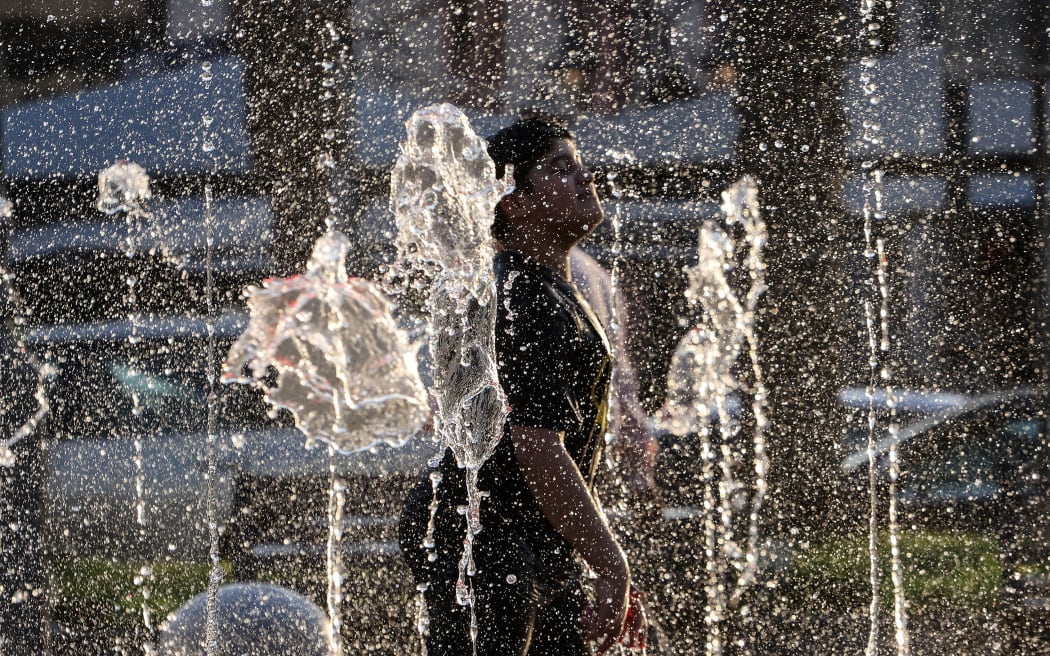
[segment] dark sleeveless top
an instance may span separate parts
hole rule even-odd
[[[482,531],[475,540],[509,538],[529,542],[542,569],[557,577],[565,576],[573,551],[542,514],[527,485],[516,459],[508,428],[515,425],[564,432],[564,445],[589,486],[593,485],[602,456],[607,416],[609,386],[612,367],[609,345],[602,326],[578,291],[547,267],[515,252],[505,251],[496,255],[494,266],[499,304],[495,337],[499,378],[511,409],[503,437],[479,472],[479,489],[488,494],[481,504]],[[462,517],[450,516],[465,498],[464,475],[448,450],[437,467],[442,473],[436,536],[439,544],[446,533],[451,544],[438,546],[438,553],[459,553],[463,534],[452,526],[463,526]],[[405,513],[429,515],[429,469],[406,504]]]

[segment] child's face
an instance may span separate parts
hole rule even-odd
[[[597,196],[592,173],[581,162],[573,142],[567,139],[555,139],[551,148],[528,173],[532,189],[524,193],[522,199],[527,206],[535,227],[547,231],[563,232],[575,241],[589,234],[603,220],[603,210]]]

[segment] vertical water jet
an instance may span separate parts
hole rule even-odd
[[[508,189],[496,177],[494,164],[487,154],[485,143],[473,131],[464,113],[448,104],[420,108],[406,123],[407,136],[391,176],[391,202],[397,224],[398,270],[407,279],[419,279],[428,296],[430,350],[433,362],[433,393],[438,407],[437,438],[454,453],[458,465],[466,470],[467,493],[465,513],[467,525],[456,596],[461,604],[471,606],[471,623],[474,627],[473,594],[470,582],[474,567],[472,553],[474,537],[481,530],[480,507],[484,492],[477,489],[478,472],[499,441],[507,414],[506,401],[498,380],[495,359],[496,288],[492,265],[494,247],[489,228],[497,201]]]

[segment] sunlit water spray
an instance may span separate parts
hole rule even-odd
[[[98,192],[96,207],[99,211],[110,216],[124,216],[127,231],[122,246],[125,254],[129,259],[137,256],[151,239],[148,234],[155,225],[147,204],[151,200],[150,181],[144,169],[136,163],[119,161],[98,174]],[[138,275],[132,272],[125,276],[124,298],[130,329],[128,339],[128,370],[126,374],[129,380],[146,379],[137,355],[137,346],[141,341],[139,327],[142,322],[137,293]],[[145,495],[146,480],[143,453],[143,435],[137,429],[133,436],[134,450],[133,461],[135,472],[134,485],[135,515],[139,542],[144,543],[147,537],[147,519]],[[141,597],[141,614],[144,630],[142,650],[147,656],[154,651],[152,643],[153,627],[150,599],[154,577],[152,563],[146,562],[140,568],[133,580]],[[129,385],[132,403],[132,415],[137,418],[143,413],[138,385]]]
[[[12,310],[15,341],[16,349],[26,358],[27,363],[37,374],[37,384],[34,396],[37,406],[33,413],[16,428],[11,436],[0,442],[0,467],[13,467],[16,463],[16,457],[13,449],[16,444],[33,433],[50,411],[46,385],[48,379],[54,375],[55,371],[53,367],[40,363],[33,353],[26,348],[22,340],[20,325],[28,315],[21,297],[15,286],[13,274],[7,271],[0,257],[0,288],[2,288],[3,302]],[[13,204],[7,199],[0,196],[0,230],[7,235],[10,231],[9,226],[14,213]],[[0,408],[0,417],[13,409],[14,404],[3,404]]]
[[[480,506],[484,493],[477,488],[478,471],[496,448],[507,413],[506,400],[498,381],[495,358],[496,289],[492,266],[494,247],[489,230],[497,200],[507,191],[506,185],[496,179],[494,165],[487,154],[485,142],[474,133],[464,113],[446,103],[418,110],[406,123],[407,136],[391,176],[391,203],[396,218],[399,259],[395,272],[402,280],[415,280],[428,294],[430,350],[433,362],[433,394],[439,410],[435,436],[452,451],[460,467],[465,468],[467,487],[465,512],[467,526],[457,588],[457,601],[471,607],[471,633],[477,635],[470,578],[474,573],[472,543],[481,529]],[[432,530],[423,547],[432,543]],[[435,493],[441,481],[433,480]]]
[[[124,218],[125,233],[121,242],[122,251],[128,259],[143,256],[155,257],[177,269],[185,264],[184,260],[173,252],[169,238],[165,234],[162,223],[165,218],[151,207],[152,195],[149,178],[144,168],[133,162],[122,160],[99,172],[96,209],[107,216]],[[133,274],[125,277],[125,282],[129,288],[126,298],[134,303],[137,298],[138,281]],[[134,344],[139,337],[133,336]]]
[[[893,376],[889,363],[890,353],[888,261],[885,250],[885,240],[875,235],[886,226],[886,216],[883,205],[883,172],[870,160],[861,164],[865,172],[863,218],[864,256],[873,261],[864,308],[869,341],[869,382],[866,392],[869,404],[868,413],[869,501],[869,542],[870,578],[872,598],[869,611],[870,628],[866,656],[873,656],[877,653],[879,632],[878,621],[880,566],[877,546],[878,524],[878,488],[876,438],[878,414],[875,405],[876,387],[883,385],[889,413],[888,431],[891,439],[889,451],[889,489],[888,528],[890,545],[891,577],[894,595],[894,638],[898,656],[907,656],[910,652],[902,563],[900,558],[897,481],[899,477],[898,448],[899,444],[896,411],[896,396],[892,382]],[[877,48],[881,44],[880,26],[876,18],[876,0],[861,0],[861,38],[867,47]],[[861,58],[860,80],[863,94],[871,106],[882,102],[872,74],[877,61],[872,55]],[[882,142],[881,127],[875,118],[867,118],[862,124],[862,139],[869,148],[876,149]]]
[[[610,224],[612,240],[610,246],[608,324],[605,328],[609,336],[611,357],[614,364],[613,381],[614,386],[622,385],[620,378],[622,370],[614,366],[626,355],[618,352],[622,340],[617,337],[622,334],[620,305],[617,301],[620,287],[620,261],[623,250],[622,227],[622,200],[624,196],[624,190],[618,182],[619,171],[613,170],[606,173],[606,183],[612,199],[612,212],[608,219]],[[617,422],[620,416],[619,400],[616,394],[611,394],[609,399],[608,414],[608,425],[609,431],[605,441],[610,442],[614,439],[619,428]],[[634,155],[627,151],[612,149],[607,149],[605,153],[606,160],[620,168],[636,162]],[[618,464],[613,462],[614,469],[621,470]],[[611,455],[616,450],[610,450]]]
[[[415,354],[393,316],[393,306],[376,285],[367,280],[347,277],[344,260],[350,243],[341,233],[331,231],[318,240],[305,274],[289,278],[269,280],[247,291],[250,319],[247,328],[231,348],[225,363],[224,382],[253,382],[263,387],[267,401],[275,408],[290,410],[310,446],[319,440],[328,446],[331,463],[337,453],[351,453],[381,443],[400,445],[422,427],[427,415],[426,397],[418,372]],[[340,561],[339,544],[343,529],[341,517],[343,489],[337,486],[329,507],[330,530],[326,562],[329,579],[330,640],[334,653],[341,653],[340,620],[341,584],[345,574]],[[268,387],[265,382],[269,368],[276,370],[276,384]]]
[[[215,223],[214,218],[212,180],[219,166],[214,154],[216,150],[216,136],[212,128],[214,117],[210,112],[222,110],[221,106],[215,107],[208,97],[202,105],[211,108],[201,115],[200,128],[200,151],[212,158],[211,170],[204,186],[205,213],[204,220],[205,244],[205,321],[207,342],[206,373],[208,387],[205,449],[206,465],[206,517],[209,539],[209,571],[206,595],[206,615],[204,643],[208,656],[213,656],[218,650],[218,591],[224,577],[220,556],[218,481],[217,389],[218,361],[215,321],[215,295],[213,273],[214,237]],[[206,95],[209,91],[215,75],[212,62],[206,58],[200,62],[200,78]],[[205,11],[203,21],[205,32],[213,19],[209,12]],[[211,5],[211,0],[202,0],[201,6],[205,9]]]
[[[688,270],[690,282],[686,298],[704,308],[705,323],[690,330],[675,350],[668,379],[668,400],[661,418],[662,428],[680,435],[697,433],[701,440],[703,495],[705,508],[704,541],[707,565],[705,585],[706,598],[707,654],[722,654],[725,647],[725,624],[729,613],[739,609],[744,594],[756,581],[759,549],[759,518],[766,494],[769,463],[766,451],[766,391],[759,359],[755,319],[758,302],[765,289],[763,251],[766,240],[765,224],[759,213],[755,182],[746,176],[722,194],[727,229],[743,233],[743,256],[733,236],[710,220],[699,231],[698,264]],[[737,474],[746,461],[741,446],[741,426],[732,404],[745,392],[749,393],[754,421],[752,440],[752,481],[748,500],[748,483]],[[746,346],[751,368],[749,389],[737,378],[737,361]],[[745,543],[740,545],[737,511],[747,508]],[[747,273],[746,293],[739,293],[741,272]]]

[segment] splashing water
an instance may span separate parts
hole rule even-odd
[[[142,229],[139,220],[149,220],[151,216],[146,204],[152,197],[149,178],[144,168],[135,163],[121,160],[98,173],[98,191],[96,207],[99,211],[109,216],[123,215],[127,224],[127,234],[124,241],[124,252],[129,257],[134,257],[141,248]],[[131,301],[128,307],[134,307],[134,283],[130,283]]]
[[[749,247],[745,262],[750,281],[739,323],[747,344],[752,377],[752,412],[754,419],[752,439],[754,481],[748,521],[748,543],[744,566],[730,600],[731,605],[735,607],[746,589],[754,582],[757,571],[758,533],[758,519],[767,491],[766,478],[769,468],[765,437],[768,420],[766,409],[767,393],[758,353],[759,343],[755,328],[755,319],[758,302],[765,289],[765,267],[762,257],[767,238],[765,224],[760,215],[755,180],[745,177],[723,194],[722,209],[729,225],[740,224],[744,229],[746,242]]]
[[[471,606],[472,626],[476,625],[469,577],[473,572],[472,543],[480,529],[480,505],[483,494],[477,488],[478,471],[494,450],[507,415],[506,400],[498,381],[495,359],[496,288],[491,266],[494,248],[489,231],[494,206],[508,187],[496,179],[494,164],[488,156],[485,142],[474,133],[465,115],[452,105],[442,104],[419,109],[406,123],[407,137],[391,176],[391,201],[397,225],[398,269],[407,278],[420,275],[429,279],[429,328],[435,396],[439,412],[437,438],[455,454],[458,465],[466,469],[467,495],[465,511],[467,526],[456,596],[461,604]]]
[[[244,381],[240,373],[246,369],[252,381],[262,382],[270,365],[277,369],[277,385],[265,391],[271,405],[291,411],[310,444],[319,438],[345,453],[365,449],[381,441],[398,447],[424,424],[427,406],[414,352],[393,317],[393,305],[371,281],[346,276],[344,259],[350,243],[341,233],[331,232],[318,239],[305,274],[283,279],[271,279],[247,291],[251,321],[231,349],[225,363],[225,382]]]
[[[121,160],[98,173],[98,191],[95,208],[107,216],[123,216],[126,226],[126,232],[122,242],[123,253],[130,259],[143,252],[153,255],[158,255],[169,264],[179,269],[184,263],[172,250],[170,240],[162,225],[163,215],[158,217],[150,206],[150,202],[153,198],[150,186],[150,179],[144,168],[135,163]],[[137,280],[129,277],[128,282],[132,296],[130,307],[134,307],[134,296]]]
[[[496,179],[494,164],[488,156],[485,142],[474,133],[465,115],[452,105],[442,104],[418,110],[406,123],[407,137],[391,175],[391,202],[397,225],[396,244],[399,250],[400,267],[407,272],[417,270],[442,279],[433,281],[432,288],[456,285],[464,292],[457,300],[461,309],[472,299],[486,303],[495,293],[491,268],[494,246],[489,230],[494,205],[509,189],[505,183]]]
[[[766,392],[759,360],[755,316],[758,301],[765,289],[762,255],[766,239],[765,225],[759,214],[755,181],[746,176],[722,194],[727,227],[742,227],[747,253],[740,261],[733,237],[710,220],[700,229],[697,266],[689,268],[690,285],[686,293],[688,300],[704,307],[705,324],[689,330],[674,353],[668,379],[668,398],[659,420],[662,428],[679,435],[700,434],[705,507],[710,509],[705,519],[704,542],[708,556],[706,590],[707,653],[720,654],[723,648],[721,625],[729,611],[739,607],[744,594],[753,584],[757,576],[759,540],[758,519],[765,498],[769,465],[764,434],[768,424],[765,408]],[[747,525],[747,542],[744,550],[737,544],[735,510],[743,506],[747,485],[736,476],[744,457],[738,445],[741,428],[732,405],[745,389],[733,371],[746,342],[751,366],[751,407],[755,422],[753,433],[753,478]],[[739,269],[746,270],[750,281],[745,295],[738,294],[733,274]],[[727,564],[737,572],[735,584],[731,582]],[[714,444],[716,419],[721,443]]]
[[[121,160],[98,174],[98,197],[96,205],[98,210],[110,216],[121,213],[133,214],[144,211],[144,203],[152,198],[148,177],[144,168],[137,164]]]
[[[150,220],[151,216],[145,205],[152,197],[148,177],[144,169],[137,164],[122,160],[99,172],[96,208],[107,216],[123,215],[128,226],[123,250],[129,258],[135,256],[141,247],[140,219]],[[145,543],[147,536],[145,489],[146,482],[142,435],[137,431],[133,441],[134,447],[133,461],[135,473],[134,484],[135,513],[139,542]],[[130,333],[127,340],[129,345],[129,376],[139,376],[139,362],[133,346],[140,342],[139,327],[141,320],[136,289],[138,277],[132,274],[125,278],[124,299],[128,314]],[[142,646],[144,655],[153,653],[152,636],[153,630],[152,613],[149,603],[154,576],[152,565],[148,561],[140,569],[133,581],[142,599],[140,610],[146,637]],[[140,395],[136,392],[131,393],[133,417],[141,415]]]
[[[37,406],[36,411],[18,426],[10,437],[0,443],[0,467],[15,467],[16,457],[13,449],[16,444],[33,433],[50,411],[50,404],[46,391],[47,381],[56,373],[53,366],[40,363],[34,354],[23,345],[20,334],[16,342],[16,350],[25,355],[27,363],[37,374],[37,384],[34,396]],[[14,276],[5,269],[0,259],[0,285],[2,285],[3,302],[14,309],[14,322],[17,326],[27,314],[21,297],[14,285]],[[7,199],[0,196],[0,229],[7,234],[10,220],[14,217],[14,205]],[[0,418],[11,409],[10,404],[5,404],[0,410]]]
[[[328,579],[329,640],[332,653],[341,654],[341,621],[342,583],[345,573],[339,555],[346,487],[335,470],[335,455],[367,448],[379,442],[400,445],[423,426],[427,411],[426,397],[419,376],[414,352],[394,320],[392,303],[369,281],[346,276],[345,259],[350,243],[340,232],[328,232],[317,241],[305,274],[290,278],[269,280],[248,290],[249,325],[231,348],[225,363],[224,382],[241,381],[240,372],[247,370],[251,381],[262,384],[269,366],[277,370],[277,386],[265,389],[267,402],[292,412],[299,428],[306,436],[308,445],[319,439],[328,444],[330,479],[326,564]]]

